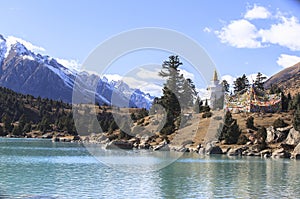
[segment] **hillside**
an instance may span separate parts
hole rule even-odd
[[[71,109],[72,108],[70,104],[64,103],[61,101],[56,101],[48,99],[36,98],[30,95],[25,95],[17,93],[11,90],[6,88],[0,87],[0,115],[1,119],[0,132],[0,136],[8,136],[6,135],[17,137],[22,136],[31,137],[35,134],[40,136],[48,132],[54,131],[59,132],[64,132],[64,134],[73,135],[77,135],[74,125]]]
[[[265,88],[269,89],[272,85],[276,85],[283,90],[286,94],[289,93],[293,96],[298,93],[300,92],[300,62],[279,72],[270,77],[265,83]]]

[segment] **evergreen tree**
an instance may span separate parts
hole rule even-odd
[[[189,109],[193,107],[193,105],[198,93],[197,94],[196,88],[192,80],[188,78],[186,80],[182,75],[183,80],[183,84],[180,93],[180,101],[183,103],[180,105],[184,106],[181,108],[185,109]]]
[[[255,87],[261,90],[264,90],[264,81],[268,78],[264,76],[259,72],[258,73],[256,77],[256,79],[254,83]]]
[[[13,135],[17,136],[21,136],[23,134],[22,131],[22,130],[19,125],[14,125],[12,132]]]
[[[19,127],[22,131],[27,121],[26,117],[23,113],[19,119]]]
[[[223,80],[222,83],[223,88],[225,92],[229,93],[229,90],[230,86],[228,82],[226,81],[228,80]]]
[[[127,140],[133,137],[131,134],[131,129],[129,124],[129,120],[128,122],[127,119],[126,120],[125,118],[121,120],[120,129],[119,139],[127,139]]]
[[[243,91],[248,88],[249,88],[249,82],[245,74],[244,73],[242,77],[238,77],[234,82],[234,92],[237,93]]]
[[[166,78],[167,78],[166,86],[172,91],[176,94],[178,95],[179,89],[178,83],[180,78],[179,69],[178,69],[181,64],[182,66],[182,64],[177,56],[171,55],[173,56],[170,56],[168,61],[164,61],[162,65],[162,69],[159,73],[160,76]]]
[[[117,129],[118,129],[118,125],[116,124],[115,120],[113,120],[110,125],[108,131],[108,133],[111,133]]]
[[[281,94],[281,99],[282,111],[287,111],[289,107],[289,104],[291,99],[290,98],[291,96],[286,97],[282,91]]]
[[[198,97],[197,96],[194,106],[194,111],[195,113],[199,113],[202,112],[203,107],[203,103],[201,99]]]
[[[174,122],[179,118],[181,110],[180,103],[179,104],[180,98],[186,97],[185,93],[182,97],[182,90],[184,82],[185,82],[183,77],[179,72],[179,66],[182,65],[182,64],[177,56],[173,55],[169,57],[169,60],[163,62],[162,66],[162,70],[159,73],[160,76],[166,78],[166,82],[163,89],[163,94],[161,98],[156,101],[165,108],[167,114],[167,118],[166,123],[162,129],[160,133],[165,134],[173,133],[175,129],[175,128]],[[186,89],[186,93],[190,91],[190,86],[189,89]]]
[[[296,110],[294,114],[293,121],[293,126],[295,130],[300,131],[300,105],[298,105]]]
[[[39,123],[38,128],[39,130],[45,133],[46,131],[51,130],[50,123],[50,118],[49,120],[48,116],[44,115],[41,122]]]
[[[22,131],[25,133],[27,133],[31,131],[32,129],[32,127],[31,123],[26,123]]]
[[[4,125],[4,131],[8,133],[12,131],[13,129],[12,121],[8,115],[8,114],[5,113],[3,117],[2,118],[2,122]]]
[[[5,133],[2,126],[0,126],[0,136],[6,136],[7,135],[6,131]]]
[[[289,106],[289,110],[296,110],[298,105],[300,105],[300,93],[298,93],[298,94],[294,96],[292,100],[290,101]]]
[[[277,85],[273,85],[272,83],[270,90],[270,94],[277,94],[282,93],[282,91]]]
[[[224,140],[226,144],[233,144],[237,143],[239,137],[241,133],[241,132],[237,123],[237,120],[232,118],[232,116],[230,112],[228,110],[225,115],[224,125],[223,126],[220,137],[220,140]]]

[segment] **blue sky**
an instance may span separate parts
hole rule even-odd
[[[131,0],[117,1],[112,0],[102,1],[91,0],[87,1],[80,0],[76,1],[66,0],[62,1],[54,0],[48,0],[40,1],[34,0],[18,1],[13,0],[9,1],[1,1],[0,24],[0,33],[6,37],[11,36],[21,38],[39,47],[43,54],[47,54],[53,57],[64,59],[65,63],[73,59],[73,65],[82,63],[93,49],[99,44],[113,35],[132,29],[147,27],[158,27],[172,29],[180,32],[195,40],[203,47],[214,62],[221,76],[233,77],[260,72],[269,76],[290,65],[300,61],[300,21],[300,3],[292,0],[252,1],[253,0],[241,1],[179,1],[171,0],[135,1]],[[131,63],[129,58],[117,63],[108,73],[121,75],[130,69],[130,65],[154,63],[161,63],[167,54],[159,54],[153,53],[153,56],[137,56],[136,60]]]

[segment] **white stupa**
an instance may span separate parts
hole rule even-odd
[[[211,81],[211,85],[207,88],[208,94],[207,92],[207,97],[208,105],[209,105],[211,109],[223,108],[224,92],[223,86],[221,82],[219,81],[217,71],[215,70],[213,75],[213,79]]]

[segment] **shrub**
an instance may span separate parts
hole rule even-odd
[[[212,112],[205,112],[202,114],[202,118],[210,118],[212,116]]]
[[[249,140],[247,136],[243,135],[240,135],[237,142],[238,145],[242,145],[246,144]]]
[[[170,125],[171,126],[165,126],[165,127],[161,129],[160,134],[163,135],[169,135],[173,133],[174,127]]]
[[[257,137],[260,143],[265,143],[265,141],[267,137],[267,131],[265,127],[262,127],[258,129],[257,133]]]
[[[210,112],[211,109],[210,108],[207,104],[206,106],[203,106],[201,111],[199,112]]]
[[[254,118],[251,116],[247,118],[246,123],[246,127],[252,129],[254,129]]]
[[[276,119],[273,123],[273,125],[275,129],[284,127],[288,126],[288,124],[284,122],[284,120],[280,118]]]

